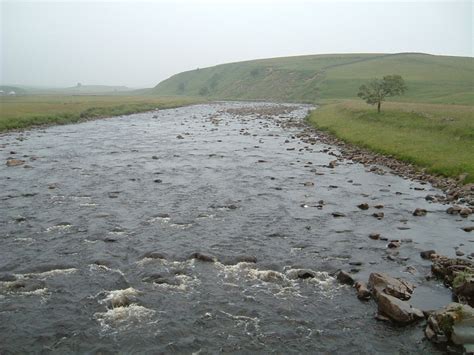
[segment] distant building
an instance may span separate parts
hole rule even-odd
[[[7,94],[12,96],[16,95],[16,92],[15,91],[11,91]]]

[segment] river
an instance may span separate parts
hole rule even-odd
[[[467,254],[474,252],[473,238],[461,229],[467,221],[445,213],[446,205],[425,201],[425,195],[441,193],[429,185],[400,178],[388,171],[378,175],[360,164],[342,160],[332,169],[328,164],[338,156],[337,147],[305,143],[297,137],[303,128],[287,122],[301,122],[311,107],[306,105],[218,102],[59,126],[0,134],[0,162],[14,157],[27,163],[13,167],[0,165],[0,353],[169,353],[257,352],[262,353],[436,353],[440,351],[423,338],[423,322],[403,328],[374,320],[377,307],[373,301],[360,302],[351,288],[336,281],[333,274],[339,269],[351,272],[356,279],[366,281],[371,272],[386,272],[414,283],[417,287],[410,303],[424,310],[436,309],[450,302],[451,294],[438,280],[427,280],[431,262],[420,259],[419,252],[429,249],[453,257],[457,248]],[[369,239],[371,232],[402,241],[400,248],[387,249],[387,241]],[[412,215],[414,208],[425,208],[429,213],[421,218]],[[310,278],[296,278],[299,269],[310,269]],[[368,211],[357,208],[360,203],[369,203]],[[375,212],[384,212],[384,219],[372,217]]]

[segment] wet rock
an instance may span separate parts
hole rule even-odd
[[[366,203],[361,203],[363,204],[359,204],[357,207],[362,210],[366,210],[369,209],[369,205]]]
[[[420,255],[422,259],[431,259],[432,257],[432,256],[436,255],[436,251],[434,250],[428,250],[420,252]]]
[[[287,272],[287,276],[291,279],[298,279],[296,278],[302,279],[313,278],[317,275],[316,274],[313,270],[307,269],[292,269]]]
[[[464,256],[465,254],[465,253],[459,250],[458,250],[455,252],[456,256]]]
[[[413,285],[401,279],[394,278],[387,274],[383,273],[372,273],[369,278],[369,282],[368,286],[378,305],[378,311],[380,315],[388,317],[392,321],[402,324],[408,324],[420,319],[424,318],[423,312],[411,306],[406,300],[410,299],[414,289]]]
[[[329,168],[335,168],[337,165],[337,160],[333,160],[332,162],[331,160],[327,166]]]
[[[378,311],[381,314],[386,316],[392,320],[400,324],[408,324],[424,318],[424,315],[422,311],[418,309],[413,307],[407,302],[401,300],[395,297],[385,293],[379,293],[377,297]]]
[[[308,186],[314,186],[314,182],[306,182],[305,181],[304,186],[310,187]]]
[[[368,288],[365,283],[359,281],[357,282],[356,282],[354,286],[356,290],[357,294],[357,297],[361,300],[368,300],[371,298],[371,294]]]
[[[393,240],[388,243],[387,247],[391,249],[394,248],[398,248],[402,245],[401,244],[399,240]]]
[[[16,159],[8,159],[6,162],[7,167],[13,167],[22,165],[26,162],[24,160]]]
[[[191,254],[189,258],[190,259],[195,259],[204,262],[215,262],[216,260],[214,257],[197,252]]]
[[[426,337],[431,341],[435,343],[446,343],[451,342],[457,345],[463,346],[466,353],[472,353],[474,350],[474,309],[470,306],[457,303],[450,303],[450,304],[435,312],[429,315],[425,332]]]
[[[443,280],[445,285],[452,288],[453,293],[458,299],[460,303],[468,303],[471,307],[474,306],[474,263],[466,259],[450,258],[440,256],[432,260],[434,261],[431,267],[432,274]]]
[[[382,212],[376,212],[372,214],[372,216],[380,220],[381,219],[384,217],[384,213]]]
[[[336,218],[341,217],[345,217],[346,215],[344,213],[338,212],[334,212],[333,211],[332,216]]]
[[[466,218],[467,217],[471,214],[472,214],[472,209],[465,207],[466,208],[462,208],[459,212],[459,215],[462,217]]]
[[[374,208],[379,209],[383,209],[384,207],[384,205],[382,204],[377,204],[379,205],[375,205]]]
[[[179,134],[179,135],[176,136],[177,139],[184,139],[184,137],[183,136]]]
[[[402,300],[406,300],[410,299],[412,294],[414,290],[414,285],[408,282],[401,279],[395,278],[385,273],[371,273],[369,277],[369,281],[368,286],[373,293],[376,299],[380,293],[385,293],[400,299]]]
[[[379,240],[380,238],[380,234],[378,233],[371,233],[370,235],[369,233],[369,238],[373,240]]]
[[[474,231],[474,226],[470,226],[468,227],[463,227],[462,230],[466,232],[470,232]]]
[[[453,215],[457,214],[461,211],[462,207],[460,206],[452,206],[450,207],[445,211],[449,214],[453,214]]]
[[[427,213],[428,212],[424,209],[420,208],[416,208],[412,214],[414,215],[412,216],[425,216]]]
[[[159,159],[158,156],[154,155],[152,157],[153,160],[158,160]]]
[[[341,270],[337,273],[336,277],[338,281],[344,284],[351,285],[353,285],[355,281],[354,280],[350,274],[342,270]]]
[[[156,179],[155,178],[154,183],[162,183],[162,180],[160,179]]]

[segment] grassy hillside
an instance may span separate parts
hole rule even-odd
[[[160,83],[151,92],[160,95],[173,95],[198,96],[227,99],[253,99],[314,102],[323,99],[356,98],[358,87],[369,79],[389,74],[399,74],[403,76],[409,89],[405,96],[395,99],[401,101],[458,104],[474,104],[474,58],[439,56],[413,53],[398,54],[343,54],[302,56],[257,60],[226,64],[180,73]]]

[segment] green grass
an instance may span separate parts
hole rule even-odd
[[[408,87],[407,93],[397,100],[412,102],[420,102],[474,105],[474,58],[439,56],[415,53],[400,54],[350,54],[316,55],[267,59],[225,64],[207,68],[193,70],[177,74],[157,85],[150,93],[161,95],[205,96],[212,98],[227,99],[266,100],[306,102],[316,102],[322,99],[344,99],[357,98],[358,87],[372,78],[396,73],[403,77]]]
[[[462,174],[467,174],[464,183],[474,183],[474,106],[388,102],[382,105],[382,111],[379,115],[374,107],[365,105],[362,101],[345,100],[338,102],[331,102],[324,104],[310,115],[309,122],[320,129],[325,130],[346,141],[382,154],[389,155],[424,168],[430,173],[453,177],[457,177]]]
[[[186,105],[204,101],[202,99],[178,97],[134,96],[45,96],[0,97],[0,132],[13,129],[20,129],[38,125],[63,124],[79,122],[88,119],[124,115],[152,110],[156,108],[162,109]]]

